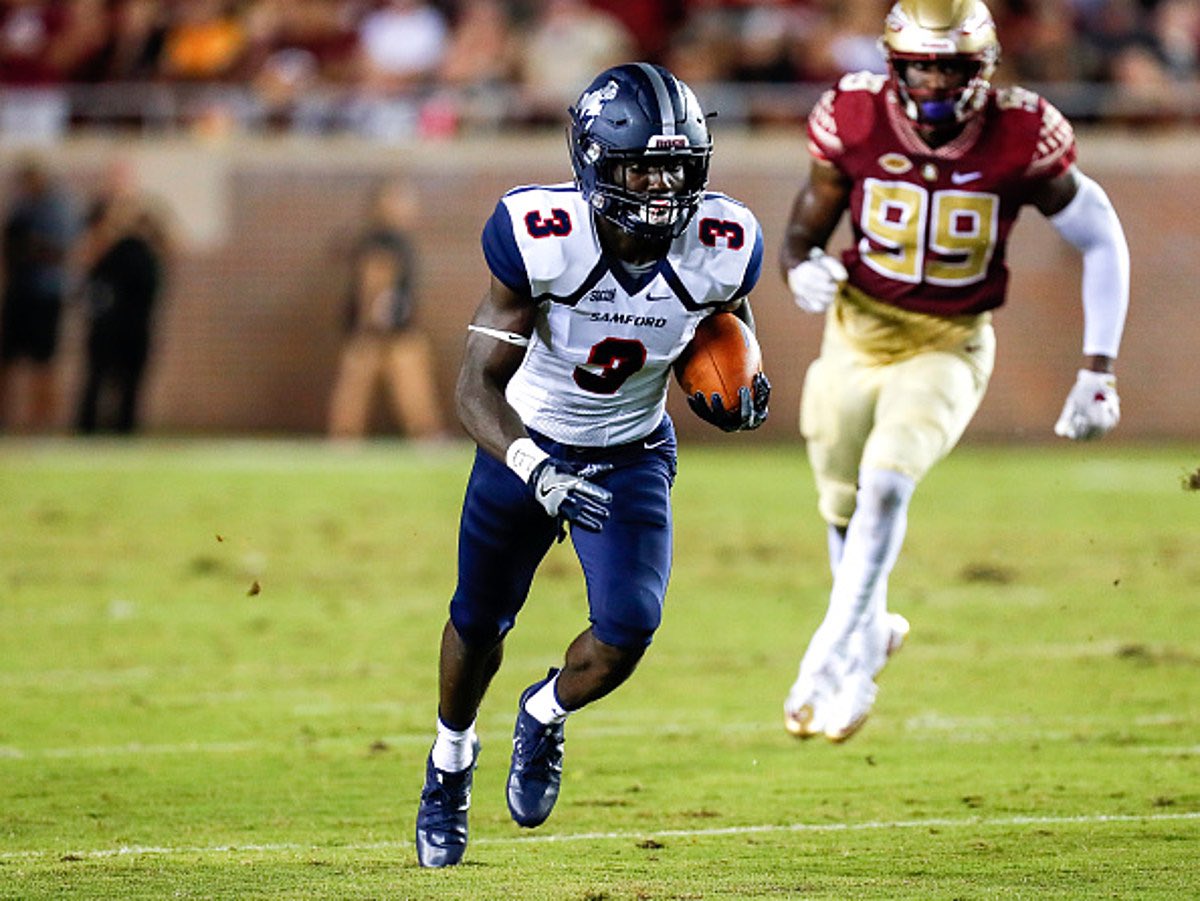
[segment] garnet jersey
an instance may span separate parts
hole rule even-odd
[[[983,109],[967,122],[961,135],[935,150],[923,142],[903,112],[886,76],[855,72],[842,78],[837,86],[824,94],[808,118],[810,150],[816,158],[831,163],[853,182],[849,208],[855,245],[842,254],[851,284],[872,297],[904,309],[943,316],[979,313],[1002,305],[1009,279],[1005,256],[1007,238],[1022,205],[1029,202],[1031,190],[1039,181],[1061,175],[1074,162],[1076,151],[1072,127],[1056,109],[1036,94],[1021,88],[992,90]]]
[[[562,443],[586,446],[608,446],[637,440],[653,432],[664,414],[671,365],[691,339],[698,323],[718,308],[749,294],[760,276],[763,250],[762,230],[753,214],[742,204],[719,193],[707,193],[685,233],[673,241],[665,258],[636,273],[602,251],[590,208],[573,184],[516,188],[503,197],[483,229],[483,252],[495,278],[539,305],[538,321],[522,364],[508,384],[506,397],[526,425]]]

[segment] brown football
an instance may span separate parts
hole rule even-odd
[[[713,394],[720,394],[726,410],[734,407],[740,386],[752,389],[752,378],[762,370],[761,349],[754,334],[744,322],[732,313],[719,311],[701,321],[692,339],[674,364],[675,376],[684,392],[689,396],[701,391],[710,402]]]

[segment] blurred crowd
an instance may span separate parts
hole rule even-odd
[[[802,115],[806,110],[745,100],[756,95],[740,88],[776,89],[828,82],[849,69],[883,69],[877,41],[890,0],[215,0],[8,0],[0,4],[0,81],[9,128],[174,123],[215,130],[240,127],[312,132],[349,130],[384,138],[561,121],[563,110],[591,75],[616,62],[638,58],[664,63],[695,87],[723,91],[723,114],[748,122]],[[1004,52],[1000,81],[1101,86],[1152,102],[1193,94],[1200,71],[1200,0],[995,0],[989,4],[997,19]]]

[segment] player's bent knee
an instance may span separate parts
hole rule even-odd
[[[824,520],[832,525],[842,527],[848,524],[856,506],[857,486],[852,484],[827,482],[820,486],[818,505],[820,514]]]
[[[484,648],[494,646],[510,631],[514,624],[512,618],[499,618],[487,615],[481,611],[469,609],[466,605],[452,602],[450,608],[450,620],[465,645],[475,648]]]
[[[904,506],[912,494],[916,481],[910,474],[899,468],[886,468],[864,471],[860,479],[859,500],[859,507],[867,506],[884,513],[892,512]]]
[[[600,642],[626,654],[636,653],[638,659],[651,643],[661,617],[656,616],[652,625],[648,623],[642,624],[626,622],[617,623],[598,620],[592,622],[592,634]]]

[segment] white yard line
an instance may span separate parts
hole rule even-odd
[[[770,824],[690,830],[624,831],[534,835],[529,836],[485,837],[474,839],[472,845],[545,844],[590,841],[661,839],[718,837],[757,834],[852,832],[924,829],[989,828],[1140,824],[1200,820],[1200,812],[1138,815],[1100,814],[1065,816],[1019,816],[996,818],[938,818],[892,821],[871,821],[862,823]],[[332,846],[317,846],[294,843],[242,844],[176,847],[164,846],[125,846],[114,848],[86,849],[67,852],[43,849],[0,852],[0,860],[59,859],[99,859],[146,856],[212,856],[238,854],[247,855],[311,853],[332,854],[398,850],[412,846],[408,840]]]
[[[222,754],[264,750],[268,746],[258,741],[237,742],[197,742],[145,744],[138,742],[131,742],[123,745],[34,749],[22,749],[0,745],[0,760],[14,760],[99,758],[117,756],[149,756],[179,754]]]

